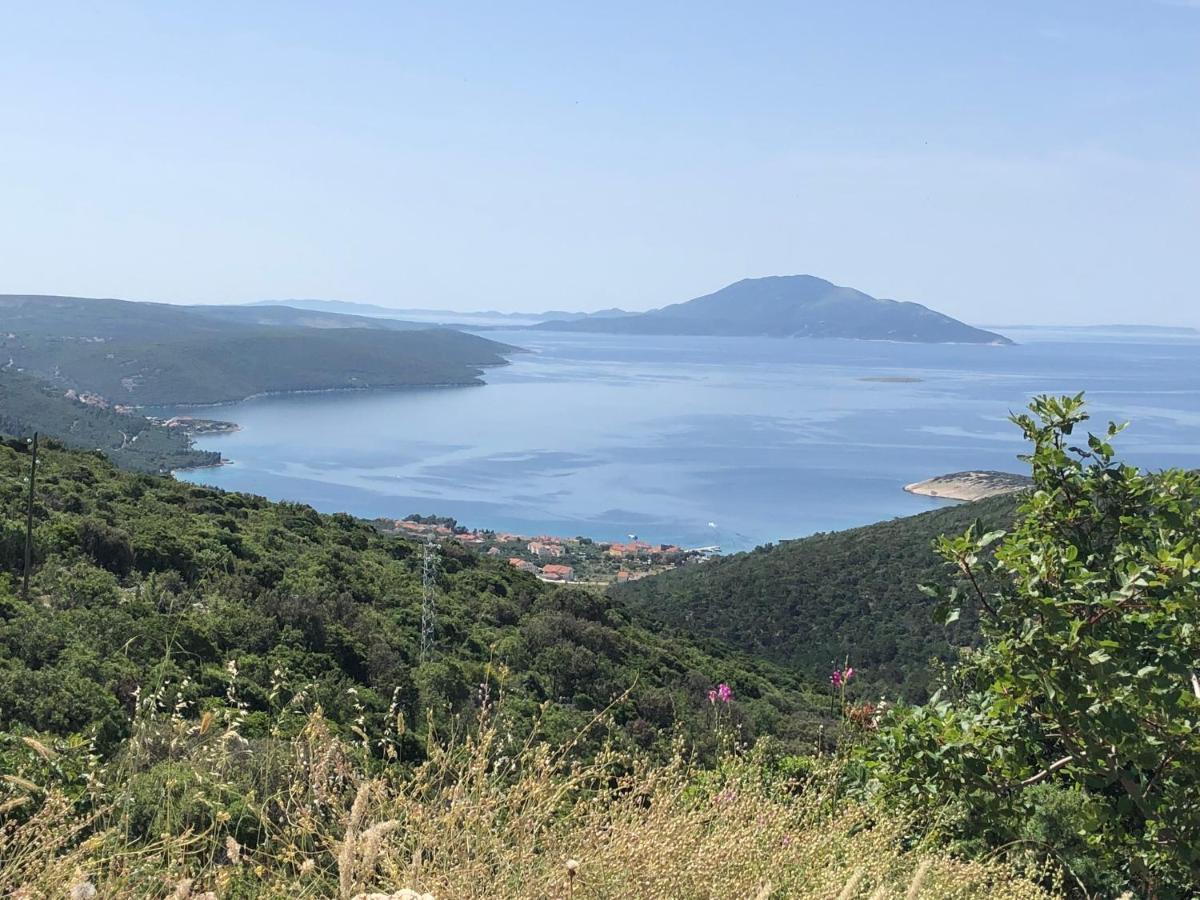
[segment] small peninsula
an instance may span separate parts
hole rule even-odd
[[[974,501],[994,496],[1019,492],[1028,488],[1033,482],[1028,476],[998,471],[965,471],[939,476],[905,485],[904,490],[913,494],[957,501]]]

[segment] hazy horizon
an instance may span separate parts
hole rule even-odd
[[[529,310],[517,310],[494,308],[443,307],[395,306],[367,301],[349,301],[338,298],[316,297],[268,298],[260,300],[216,302],[200,301],[185,301],[166,299],[52,294],[44,292],[16,292],[0,291],[0,297],[5,294],[36,296],[68,296],[84,300],[117,300],[185,306],[276,305],[317,302],[345,303],[351,306],[370,306],[402,312],[437,313],[475,315],[493,314],[534,318],[548,312],[582,312],[593,313],[606,310],[612,307],[578,310],[564,308]],[[985,329],[1058,328],[1088,328],[1121,327],[1168,328],[1200,330],[1197,326],[1181,323],[1145,321],[1093,321],[1089,322],[1047,321],[1040,322],[1007,320],[993,321],[965,319],[966,324]],[[689,297],[669,301],[658,306],[638,309],[624,308],[624,311],[635,314],[660,308],[667,305],[693,299]],[[347,316],[356,314],[353,309],[346,309]],[[906,298],[885,298],[902,301]]]
[[[232,303],[308,298],[452,311],[643,310],[704,295],[745,277],[808,273],[882,297],[915,301],[970,323],[1200,325],[1195,238],[1200,232],[1200,4],[1164,0],[1019,1],[1001,6],[932,2],[915,9],[881,2],[809,6],[767,3],[746,11],[715,4],[429,8],[363,2],[343,7],[269,2],[245,8],[53,2],[8,10],[0,64],[0,107],[4,112],[0,292],[60,294],[183,303]]]

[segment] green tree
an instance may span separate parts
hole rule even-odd
[[[1080,396],[1036,398],[1028,413],[1012,417],[1031,443],[1030,461],[1035,484],[1014,531],[941,538],[938,549],[961,577],[961,586],[945,598],[946,619],[953,620],[963,602],[978,606],[985,643],[948,674],[944,688],[922,709],[896,709],[874,743],[864,751],[871,785],[886,796],[914,805],[956,799],[964,813],[957,825],[960,836],[997,844],[1019,840],[1048,786],[1087,794],[1072,840],[1082,839],[1092,857],[1112,860],[1111,878],[1152,897],[1190,896],[1200,888],[1200,518],[1200,476],[1182,471],[1147,473],[1115,460],[1111,441],[1124,427],[1115,424],[1075,446],[1073,432],[1088,417]],[[1062,860],[1072,852],[1061,845],[1049,848]]]

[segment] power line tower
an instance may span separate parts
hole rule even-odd
[[[22,599],[28,600],[30,579],[32,564],[32,537],[34,502],[37,470],[38,444],[39,435],[35,431],[31,444],[31,454],[27,508],[22,594]]]
[[[436,623],[436,580],[438,564],[438,548],[432,533],[427,539],[423,547],[422,564],[422,595],[421,632],[421,658],[423,662],[432,655]]]

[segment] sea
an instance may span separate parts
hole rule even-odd
[[[520,330],[480,332],[521,349],[508,366],[486,369],[483,386],[269,396],[193,413],[237,422],[241,431],[200,438],[197,446],[222,452],[229,465],[177,473],[181,479],[368,517],[400,518],[411,513],[453,516],[464,526],[533,535],[578,536],[721,548],[722,552],[919,513],[948,502],[905,493],[903,485],[941,474],[974,469],[1026,472],[1020,433],[1007,419],[1038,393],[1085,393],[1098,430],[1111,420],[1131,423],[1117,444],[1119,454],[1143,468],[1200,467],[1200,335],[1123,329],[1097,330],[1006,328],[1015,346],[892,343],[842,340],[591,335]]]

